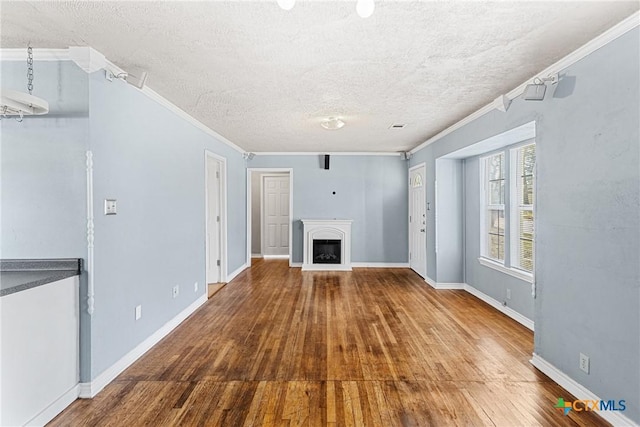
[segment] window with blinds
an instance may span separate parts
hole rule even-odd
[[[535,253],[535,229],[534,224],[536,144],[531,140],[520,145],[506,148],[497,153],[481,158],[481,177],[483,184],[481,190],[481,256],[483,265],[503,267],[523,277],[531,277],[534,271]]]
[[[486,255],[491,259],[504,262],[505,256],[505,171],[504,152],[485,158],[486,182],[486,216],[487,224]]]
[[[533,273],[534,259],[535,236],[534,221],[535,173],[536,152],[534,143],[519,148],[515,150],[514,157],[516,161],[515,169],[516,201],[514,205],[514,217],[512,222],[513,256],[511,261],[512,266]]]

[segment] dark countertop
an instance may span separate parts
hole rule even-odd
[[[29,289],[78,275],[79,275],[82,269],[82,259],[49,259],[47,260],[0,260],[0,297]]]

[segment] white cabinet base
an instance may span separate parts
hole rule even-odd
[[[1,335],[0,364],[0,425],[18,426],[28,424],[44,424],[54,417],[74,399],[72,394],[77,393],[79,369],[79,326],[79,307],[78,300],[79,276],[68,278],[1,297],[0,302]]]

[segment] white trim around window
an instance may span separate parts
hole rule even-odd
[[[492,260],[484,257],[479,257],[478,261],[482,266],[488,267],[524,281],[528,283],[534,283],[534,275],[523,270],[512,268],[507,267],[501,263]]]
[[[520,203],[519,180],[518,159],[522,149],[530,145],[535,145],[535,140],[529,139],[486,154],[480,158],[480,231],[480,256],[478,260],[481,265],[488,267],[529,283],[534,283],[534,271],[528,271],[520,266],[520,227],[519,220],[521,211],[530,211],[535,213],[535,203],[524,205]],[[504,245],[503,259],[497,259],[490,256],[489,238],[491,229],[490,216],[491,211],[502,211],[504,216],[502,220],[503,239]],[[502,172],[501,177],[504,184],[502,191],[491,191],[490,183],[502,180],[494,172],[493,178],[489,176],[489,161],[497,156],[502,156]],[[533,176],[533,196],[535,201],[535,171]],[[494,229],[502,230],[494,224]],[[501,251],[498,247],[498,257]],[[495,204],[500,202],[501,201],[505,204]],[[534,224],[530,227],[535,230]],[[499,218],[497,224],[501,224]]]

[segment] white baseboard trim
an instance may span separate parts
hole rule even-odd
[[[467,284],[464,284],[464,290],[490,305],[499,311],[510,317],[518,322],[532,331],[534,331],[534,322],[530,319],[524,316],[511,308],[507,306],[503,306],[499,301],[487,295],[475,288]]]
[[[485,302],[504,314],[515,320],[519,323],[531,330],[534,331],[534,322],[511,308],[503,305],[498,301],[475,288],[465,283],[439,283],[427,276],[424,281],[436,290],[464,290],[481,300]]]
[[[24,425],[33,425],[44,426],[59,414],[78,398],[80,389],[79,384],[77,384],[71,388],[33,418]]]
[[[352,262],[350,267],[357,268],[409,268],[409,263],[394,263],[372,262]],[[303,265],[302,261],[298,263],[296,262],[291,262],[289,267],[296,268],[301,268]]]
[[[539,370],[578,399],[581,400],[602,400],[589,390],[568,376],[557,368],[535,353],[533,353],[530,363]],[[610,423],[615,426],[637,426],[639,425],[618,411],[597,411],[595,413]]]
[[[227,275],[226,283],[230,282],[247,268],[249,268],[248,267],[247,263],[246,263],[242,265],[237,269],[231,273]]]
[[[264,256],[261,254],[251,254],[251,258],[261,258]]]
[[[463,290],[467,284],[463,283],[457,283],[437,282],[434,280],[427,276],[424,280],[428,284],[435,289],[442,290]]]
[[[409,263],[397,263],[375,262],[352,262],[351,265],[355,268],[409,268]]]
[[[89,383],[79,383],[79,398],[92,398],[97,394],[120,374],[167,335],[195,311],[208,300],[205,293],[171,320],[166,323],[154,333]]]
[[[263,255],[261,256],[265,259],[288,259],[289,257],[289,255]]]

